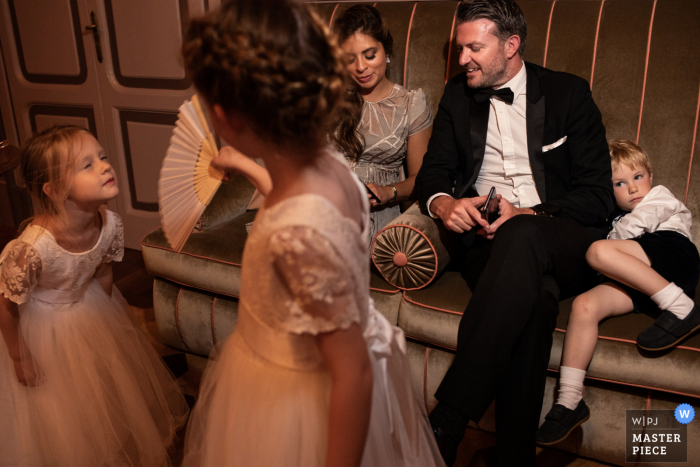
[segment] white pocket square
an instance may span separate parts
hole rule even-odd
[[[566,136],[565,136],[553,143],[542,147],[542,152],[544,153],[556,148],[560,146],[565,142],[566,142],[568,137]]]

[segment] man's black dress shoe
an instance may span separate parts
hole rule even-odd
[[[696,303],[688,316],[681,320],[669,311],[663,311],[654,324],[640,333],[637,339],[637,345],[644,350],[658,351],[667,349],[676,345],[696,331],[700,329],[700,306]]]
[[[469,420],[466,416],[462,414],[456,409],[444,403],[440,402],[429,415],[430,424],[440,452],[444,460],[448,467],[453,465],[457,456],[457,448],[464,437]]]
[[[440,452],[447,466],[449,467],[453,466],[457,456],[457,449],[463,437],[464,436],[458,438],[453,434],[446,431],[441,428],[434,425],[431,420],[431,427],[437,443]]]
[[[563,440],[577,427],[590,418],[590,410],[582,399],[574,410],[569,409],[559,404],[555,404],[545,418],[545,422],[541,425],[536,434],[536,443],[547,446],[555,444]]]

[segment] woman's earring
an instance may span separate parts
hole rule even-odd
[[[387,60],[386,58],[387,63],[390,63],[390,57],[387,56]]]

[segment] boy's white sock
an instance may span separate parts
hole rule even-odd
[[[562,405],[571,410],[575,409],[583,398],[584,382],[586,371],[574,368],[564,366],[560,366],[560,372],[559,389],[558,398],[556,403]]]
[[[673,283],[668,283],[670,284],[649,298],[658,305],[661,310],[668,310],[681,320],[685,318],[692,310],[694,306],[694,301],[687,296],[680,287],[677,286]]]

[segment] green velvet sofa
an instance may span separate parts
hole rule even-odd
[[[638,141],[651,155],[655,182],[666,186],[689,207],[696,220],[692,228],[696,245],[700,245],[700,162],[693,164],[700,106],[700,65],[694,45],[700,43],[700,3],[696,0],[519,0],[529,25],[525,60],[557,70],[573,73],[588,80],[606,125],[608,139],[624,138]],[[256,213],[245,210],[254,188],[240,177],[223,185],[181,253],[173,252],[159,229],[142,239],[143,254],[148,270],[155,276],[154,307],[162,341],[178,349],[205,355],[223,342],[235,325],[240,282],[240,266],[247,226]],[[376,237],[373,249],[373,267],[370,286],[377,308],[406,332],[415,385],[430,410],[436,403],[434,392],[453,358],[459,320],[471,294],[460,274],[449,268],[450,248],[438,224],[419,213],[414,205]],[[700,406],[700,336],[692,337],[676,349],[658,354],[645,354],[634,344],[637,333],[653,321],[645,315],[629,315],[602,322],[598,346],[589,370],[585,399],[591,409],[592,418],[556,448],[619,465],[625,464],[625,410],[673,409],[680,403]],[[388,68],[391,79],[411,89],[422,88],[434,113],[447,78],[460,72],[453,46],[456,2],[381,2],[376,5],[390,25],[396,49]],[[542,416],[551,408],[571,300],[562,301],[549,366],[549,375]],[[688,424],[688,465],[700,464],[700,421]],[[315,8],[330,24],[350,3],[317,3]],[[494,432],[493,406],[477,427]]]

